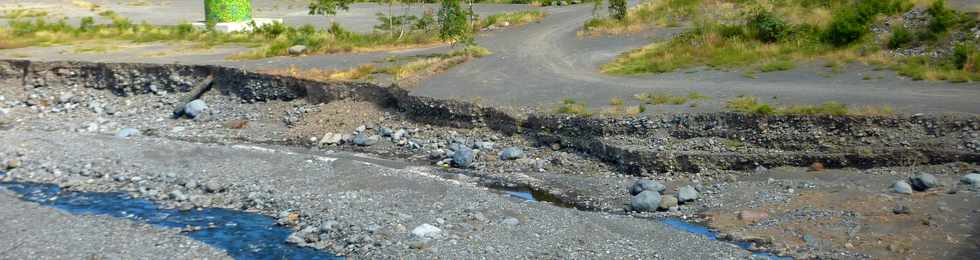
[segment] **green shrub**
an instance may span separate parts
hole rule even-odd
[[[901,47],[908,43],[912,41],[912,35],[910,31],[901,26],[895,26],[892,31],[891,37],[888,43],[889,48],[894,49]]]
[[[80,20],[79,30],[84,31],[91,31],[95,28],[95,24],[94,19],[93,17],[85,17]]]
[[[747,25],[753,33],[755,38],[764,42],[775,42],[780,40],[785,34],[788,28],[787,24],[774,13],[767,11],[761,11],[752,16]]]
[[[420,18],[416,20],[413,26],[417,30],[427,31],[432,29],[436,23],[435,17],[431,11],[426,10]]]
[[[468,17],[471,15],[461,7],[460,0],[443,0],[438,15],[438,20],[441,26],[440,29],[440,38],[444,40],[448,40],[455,44],[457,43],[472,44],[473,39],[468,24]]]
[[[609,12],[612,17],[617,20],[623,21],[627,19],[628,5],[626,0],[609,0]]]
[[[854,3],[853,5],[840,8],[833,14],[831,22],[827,30],[824,34],[825,41],[837,46],[841,46],[846,45],[858,40],[868,31],[868,27],[877,15],[882,14],[893,14],[908,9],[910,5],[904,0],[861,0]]]
[[[971,47],[969,43],[964,43],[956,46],[952,55],[952,62],[956,69],[962,70],[975,71],[980,67],[980,61],[977,56],[980,56],[980,52],[975,44]]]
[[[945,0],[934,1],[926,11],[932,18],[928,26],[929,31],[934,34],[940,34],[946,32],[947,30],[955,25],[957,18],[955,12],[945,7]]]

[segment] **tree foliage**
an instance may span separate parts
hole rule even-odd
[[[344,11],[349,10],[349,5],[355,1],[353,0],[311,0],[309,7],[308,7],[310,15],[336,15],[337,11],[342,10]]]
[[[454,44],[458,43],[471,44],[473,40],[470,34],[470,28],[468,25],[468,19],[470,14],[462,8],[460,0],[442,0],[441,8],[438,13],[438,20],[440,24],[440,39],[451,41]]]
[[[609,0],[609,11],[611,16],[615,19],[622,21],[627,19],[627,13],[628,5],[626,0]]]

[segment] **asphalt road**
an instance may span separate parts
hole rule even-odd
[[[415,95],[473,100],[496,105],[550,107],[567,98],[584,101],[592,107],[607,106],[612,97],[624,98],[632,104],[639,103],[628,98],[636,94],[650,92],[685,95],[694,90],[712,98],[691,106],[647,106],[651,112],[699,111],[721,110],[725,100],[742,95],[757,96],[765,102],[781,104],[816,104],[831,101],[852,105],[887,105],[905,113],[953,113],[980,114],[980,84],[916,81],[900,77],[890,71],[876,71],[872,67],[855,64],[847,65],[842,73],[832,73],[819,62],[800,64],[794,70],[757,74],[757,78],[745,78],[740,70],[724,71],[699,68],[664,74],[632,76],[613,76],[599,73],[599,66],[612,60],[619,54],[669,36],[683,29],[655,30],[633,35],[586,38],[577,37],[576,32],[592,15],[592,5],[541,8],[551,14],[539,23],[480,34],[476,41],[492,51],[492,55],[457,66],[442,74],[421,82],[412,90]],[[1,51],[0,57],[45,60],[77,60],[111,62],[132,62],[208,64],[256,69],[289,67],[347,69],[366,63],[373,63],[390,56],[408,56],[448,51],[446,46],[425,49],[296,57],[277,57],[259,60],[231,61],[225,57],[247,50],[241,47],[225,46],[207,50],[197,50],[190,46],[176,46],[172,43],[121,45],[123,49],[104,53],[75,52],[68,46],[36,47]],[[133,19],[165,24],[179,22],[202,16],[202,7],[195,1],[176,1],[158,5],[138,6],[106,1],[94,1]],[[326,17],[304,15],[305,5],[297,1],[255,1],[256,16],[284,16],[289,24],[326,24]],[[357,4],[349,11],[330,18],[346,26],[360,31],[369,30],[377,22],[373,14],[387,9],[375,4]],[[482,14],[530,8],[525,5],[477,5],[476,10]],[[952,1],[951,6],[969,8],[976,5],[976,0]],[[77,16],[87,16],[86,11],[72,12]],[[412,12],[421,12],[422,8],[414,8]]]
[[[642,92],[659,92],[682,95],[694,90],[715,98],[696,108],[685,106],[663,106],[652,109],[673,110],[717,110],[724,99],[742,95],[758,96],[765,100],[775,97],[777,103],[819,103],[830,101],[856,105],[889,105],[900,111],[912,113],[925,112],[939,113],[950,112],[980,114],[980,84],[915,81],[899,78],[891,71],[875,71],[867,66],[849,65],[843,73],[826,77],[818,74],[828,70],[819,64],[804,64],[793,70],[758,74],[758,79],[746,78],[739,71],[727,72],[704,69],[686,70],[682,72],[627,77],[606,75],[599,72],[599,66],[613,59],[620,53],[652,42],[651,38],[665,37],[673,32],[666,30],[654,31],[640,35],[582,38],[576,36],[576,32],[591,16],[591,6],[581,5],[568,7],[546,9],[551,14],[541,22],[518,29],[480,37],[477,43],[490,49],[494,54],[456,67],[447,72],[422,83],[413,93],[419,95],[439,97],[478,97],[485,102],[508,105],[551,106],[566,98],[583,100],[594,106],[605,106],[612,97],[627,98]],[[883,79],[863,80],[864,75],[881,75]]]

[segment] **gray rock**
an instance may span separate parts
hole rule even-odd
[[[392,139],[397,140],[398,140],[402,139],[406,137],[408,133],[407,132],[405,129],[398,129],[391,135]]]
[[[370,146],[376,144],[380,141],[380,136],[376,135],[373,135],[369,136],[363,133],[360,133],[354,137],[353,142],[355,145],[364,146]]]
[[[208,108],[207,103],[202,100],[198,99],[190,102],[185,105],[184,112],[187,116],[191,118],[195,118],[199,116],[205,112]]]
[[[902,194],[911,194],[913,191],[912,187],[906,182],[901,180],[895,182],[892,187],[893,191],[894,192]]]
[[[451,157],[451,161],[454,166],[461,168],[467,168],[471,167],[475,159],[475,152],[472,150],[464,146],[458,146],[458,150],[454,151]]]
[[[329,145],[338,144],[342,141],[343,137],[343,135],[334,133],[327,133],[321,138],[320,143],[322,145]]]
[[[110,105],[107,105],[103,107],[103,112],[108,115],[115,115],[117,112],[114,106]]]
[[[390,129],[392,128],[382,127],[379,131],[382,137],[390,137],[394,134],[394,130]]]
[[[287,237],[286,241],[287,243],[296,244],[304,244],[305,242],[305,234],[302,233],[298,231],[291,234]]]
[[[663,195],[659,204],[659,208],[665,210],[669,209],[678,205],[678,198],[672,195]]]
[[[224,189],[223,185],[217,182],[213,181],[206,183],[204,186],[206,192],[213,193],[218,193],[224,191]]]
[[[136,129],[132,128],[124,128],[120,130],[119,130],[115,136],[119,138],[127,138],[131,137],[138,136],[140,135],[140,131]]]
[[[960,179],[961,183],[969,185],[971,185],[974,187],[980,187],[980,174],[976,173],[971,173],[964,176]]]
[[[287,50],[290,55],[300,55],[306,53],[307,49],[308,49],[307,46],[303,45],[296,45],[289,47]]]
[[[338,230],[340,226],[338,221],[333,220],[329,220],[321,223],[320,227],[320,231],[325,233],[329,233]]]
[[[501,224],[512,226],[515,226],[520,224],[520,221],[516,218],[510,217],[501,221]]]
[[[524,157],[524,153],[523,152],[520,148],[514,147],[510,147],[503,150],[500,155],[500,159],[505,160],[514,160],[519,159]]]
[[[938,187],[939,183],[936,177],[932,175],[927,173],[923,173],[909,178],[909,182],[912,188],[917,191],[925,191],[932,188]]]
[[[71,103],[75,103],[76,101],[76,99],[74,95],[70,93],[64,93],[62,94],[61,94],[58,100],[59,105],[60,104]]]
[[[171,199],[178,201],[185,201],[189,199],[187,195],[185,195],[182,191],[178,190],[173,190],[168,194]]]
[[[677,195],[680,202],[687,202],[692,201],[697,199],[699,195],[695,188],[691,186],[687,185],[680,188]]]
[[[444,235],[442,230],[436,227],[429,224],[422,224],[413,229],[411,233],[414,237],[422,239],[436,239],[440,238]]]
[[[655,211],[660,205],[662,199],[660,193],[654,191],[648,190],[644,190],[632,198],[631,202],[631,206],[633,210],[638,211]]]
[[[475,144],[474,142],[473,148],[483,150],[491,150],[494,148],[495,144],[492,142],[476,142]]]
[[[642,179],[637,181],[632,185],[630,190],[630,194],[635,196],[639,194],[643,191],[648,191],[646,190],[654,191],[658,193],[662,193],[667,187],[657,181],[645,179]]]
[[[764,166],[760,165],[756,167],[754,171],[757,173],[764,173],[768,171],[769,169]]]

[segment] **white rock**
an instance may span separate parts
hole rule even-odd
[[[443,231],[436,227],[429,224],[423,224],[418,226],[411,231],[412,235],[418,238],[427,239],[435,239],[443,237]]]

